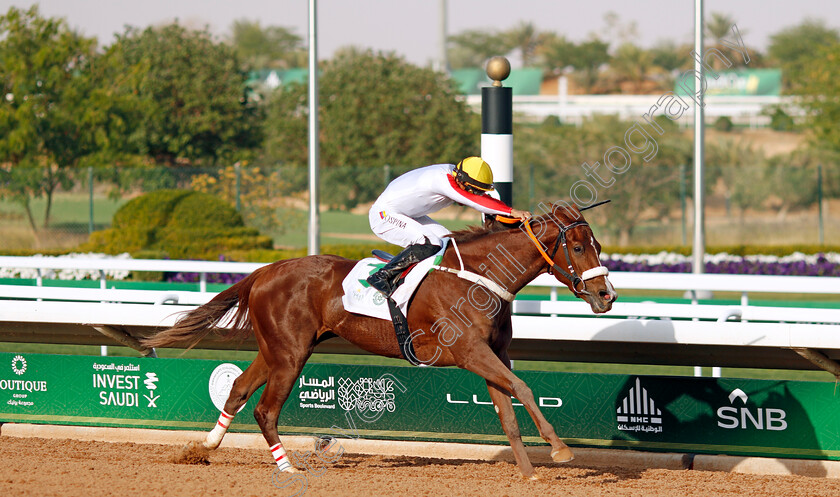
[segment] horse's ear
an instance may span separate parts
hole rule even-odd
[[[557,221],[565,223],[564,219],[568,220],[568,222],[573,222],[580,219],[580,210],[577,205],[568,203],[567,201],[559,200],[552,204],[552,217],[553,215]]]

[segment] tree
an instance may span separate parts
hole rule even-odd
[[[458,93],[452,81],[433,71],[414,66],[394,54],[346,51],[324,64],[320,82],[320,156],[326,175],[336,166],[357,167],[354,173],[331,186],[335,189],[350,187],[343,199],[335,204],[349,206],[372,199],[381,187],[381,181],[364,181],[366,172],[373,170],[378,178],[383,165],[417,167],[438,162],[455,162],[466,156],[477,154],[480,131],[472,113],[463,101],[457,99]],[[268,159],[296,166],[305,166],[308,157],[307,136],[307,86],[293,84],[274,94],[270,102],[266,122],[266,151]]]
[[[250,21],[246,19],[240,19],[233,22],[231,26],[231,43],[238,57],[247,67],[255,69],[270,68],[286,68],[300,66],[301,55],[305,56],[305,52],[302,46],[302,38],[296,34],[289,28],[275,26],[261,27],[260,21]]]
[[[562,73],[564,69],[574,65],[576,61],[576,46],[564,36],[553,33],[546,33],[543,38],[537,50],[537,54],[546,73],[556,75]]]
[[[60,186],[69,186],[73,179],[73,168],[96,150],[100,127],[106,118],[93,103],[94,83],[89,69],[94,56],[95,40],[86,38],[69,30],[62,19],[43,18],[36,5],[26,11],[12,8],[0,18],[0,95],[4,95],[0,107],[0,164],[7,163],[0,170],[0,196],[9,197],[23,206],[33,231],[37,231],[30,200],[42,196],[47,198],[43,226],[49,226],[53,192]]]
[[[840,43],[840,32],[836,29],[826,27],[825,20],[807,19],[800,24],[790,27],[770,36],[770,43],[768,49],[768,56],[782,68],[784,84],[789,91],[795,93],[800,85],[806,82],[804,72],[806,64],[820,48]]]
[[[511,51],[513,47],[505,33],[483,30],[467,30],[456,35],[450,36],[447,54],[451,69],[483,67],[484,63],[491,57],[499,55],[504,55]]]
[[[808,114],[808,122],[815,145],[819,148],[836,151],[840,151],[840,129],[837,125],[840,120],[840,42],[836,42],[831,45],[815,49],[814,55],[803,63],[801,79],[798,92],[801,97],[801,104]]]
[[[536,179],[534,183],[536,199],[550,203],[559,199],[570,201],[570,189],[577,181],[589,181],[597,191],[598,200],[612,199],[609,209],[588,211],[587,216],[608,231],[619,245],[626,246],[634,230],[645,222],[655,221],[659,223],[668,213],[679,193],[679,165],[691,162],[691,142],[680,138],[672,129],[661,137],[654,133],[658,142],[658,153],[647,163],[640,154],[631,154],[631,163],[623,174],[612,174],[605,166],[604,156],[614,145],[625,147],[625,135],[634,123],[620,120],[613,116],[599,116],[587,120],[580,126],[540,126],[520,125],[515,130],[514,161],[520,171],[533,164]],[[587,176],[582,164],[593,166],[596,162],[600,163],[597,173],[606,186],[599,185],[592,176]],[[523,198],[528,181],[514,182],[515,198]],[[620,155],[610,157],[616,166],[622,166]]]
[[[135,108],[140,118],[133,122],[130,140],[134,152],[152,157],[155,161],[170,166],[178,164],[206,165],[246,158],[260,142],[259,109],[245,97],[245,74],[233,49],[226,44],[214,42],[207,31],[190,31],[176,24],[161,27],[151,27],[141,31],[129,27],[105,53],[102,61],[109,79],[120,82],[113,90],[116,96],[136,95],[138,101]]]
[[[598,39],[593,39],[588,41],[578,44],[575,51],[576,55],[572,64],[578,72],[580,81],[585,88],[592,88],[598,81],[601,68],[606,63],[610,62],[611,58],[608,52],[609,44]]]
[[[536,59],[537,50],[541,42],[542,37],[535,27],[533,23],[520,22],[518,25],[504,33],[504,37],[508,40],[507,44],[514,49],[519,51],[523,67],[532,67]]]
[[[712,12],[711,14],[705,23],[705,35],[712,39],[708,40],[713,43],[720,39],[729,37],[732,25],[736,23],[733,16],[719,12]]]
[[[654,67],[653,56],[648,50],[643,49],[632,43],[625,43],[618,48],[611,62],[611,67],[618,76],[621,81],[628,81],[631,85],[632,91],[639,93],[642,89],[643,83],[649,78],[650,74]]]
[[[761,207],[763,202],[770,196],[779,192],[767,176],[767,162],[761,151],[754,149],[750,146],[741,144],[731,140],[712,140],[707,146],[706,156],[707,186],[715,184],[719,178],[723,188],[728,210],[730,203],[739,208],[741,222],[745,221],[745,213],[748,208],[756,209]]]
[[[691,48],[680,46],[671,40],[664,40],[659,42],[649,51],[653,58],[653,64],[672,74],[682,69],[687,69],[694,63],[690,56]]]
[[[626,43],[630,43],[638,40],[639,36],[638,26],[636,21],[622,22],[619,15],[614,11],[608,11],[603,16],[605,27],[602,31],[608,37],[608,41],[612,41],[616,45],[620,45]],[[593,38],[601,38],[594,34]]]
[[[712,12],[705,25],[705,45],[716,49],[725,54],[733,54],[728,58],[735,66],[740,65],[745,63],[742,55],[736,53],[729,47],[720,42],[721,39],[725,39],[731,42],[735,41],[735,36],[732,29],[736,22],[733,16],[718,12]],[[749,65],[754,68],[763,66],[763,55],[756,48],[745,47],[750,56]],[[724,61],[717,57],[712,57],[712,69],[721,70],[732,69],[725,65]],[[742,38],[749,32],[738,27],[739,36]]]

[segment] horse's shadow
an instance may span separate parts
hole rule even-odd
[[[600,483],[617,483],[626,480],[642,479],[641,471],[628,469],[624,469],[620,472],[612,471],[602,468],[593,468],[586,468],[585,472],[580,474],[566,475],[561,475],[554,478],[555,481],[592,479],[604,476],[609,476],[611,477],[600,480]]]
[[[717,435],[721,438],[721,420],[718,413],[720,407],[757,409],[771,407],[784,407],[785,426],[791,425],[796,431],[796,439],[792,446],[783,442],[776,446],[772,445],[773,438],[764,437],[768,442],[767,455],[771,457],[773,452],[804,449],[819,450],[820,446],[813,423],[804,407],[783,382],[767,383],[760,387],[753,385],[740,393],[746,397],[737,402],[732,389],[724,389],[715,378],[691,378],[690,388],[682,386],[690,381],[677,377],[661,377],[656,380],[658,388],[650,392],[662,410],[663,425],[679,430],[682,443],[702,445],[707,442],[703,434],[708,434],[710,429],[718,430]],[[619,340],[630,335],[642,337],[649,341],[633,351],[636,357],[650,357],[650,364],[656,364],[657,354],[668,353],[674,355],[681,353],[673,323],[669,320],[640,320],[604,329],[592,338],[597,341]],[[722,439],[733,445],[741,445],[745,451],[756,442],[757,426],[748,424],[742,413],[742,424],[738,430],[732,429]],[[656,435],[651,436],[644,433],[627,432],[613,437],[616,448],[625,448],[627,441],[642,440],[649,442],[658,440]],[[625,397],[634,387],[639,389],[639,375],[628,375],[626,382],[619,390],[619,397],[615,399],[615,408],[620,408]],[[680,419],[672,412],[685,410],[685,401],[690,398],[702,407],[702,412],[692,419]],[[802,470],[797,460],[780,457],[777,461],[786,467],[791,474],[800,474]],[[736,456],[718,461],[719,468],[732,471],[744,456]],[[827,471],[824,467],[816,465],[808,469],[807,476],[826,477]],[[764,390],[772,390],[760,403],[747,405],[747,396],[759,395]],[[738,384],[738,378],[726,378],[728,384]],[[681,384],[670,388],[663,388],[667,383]],[[713,362],[714,358],[704,357],[704,362]],[[696,452],[700,455],[707,454],[707,450]],[[652,377],[641,382],[653,381]],[[656,346],[666,346],[662,350]],[[751,380],[743,380],[746,385]]]
[[[539,463],[533,465],[538,474],[546,472],[540,469],[546,470],[560,468],[583,470],[583,472],[569,475],[560,475],[551,479],[558,481],[577,479],[589,479],[603,477],[602,483],[616,483],[621,481],[641,479],[644,468],[622,467],[611,467],[607,468],[577,464]],[[405,456],[395,456],[391,457],[383,457],[380,462],[369,462],[369,466],[375,468],[402,468],[436,466],[444,466],[457,467],[471,464],[496,465],[502,463],[510,464],[513,472],[515,469],[515,462],[507,459],[474,460],[470,459],[451,459]],[[338,468],[351,468],[365,460],[370,456],[356,455],[344,456],[331,467]]]

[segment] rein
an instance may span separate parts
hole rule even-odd
[[[591,295],[586,289],[586,281],[595,277],[608,275],[608,269],[599,263],[599,265],[585,271],[579,276],[576,273],[571,261],[566,239],[566,232],[576,227],[589,225],[586,221],[578,221],[566,226],[561,227],[550,256],[543,248],[541,243],[534,234],[529,220],[524,223],[528,236],[548,265],[548,274],[552,274],[552,270],[568,279],[572,284],[572,289],[575,294],[580,294]],[[553,261],[554,257],[561,243],[568,266],[568,272]],[[583,283],[583,290],[579,291],[577,289],[579,283]]]

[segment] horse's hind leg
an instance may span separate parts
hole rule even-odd
[[[281,409],[293,387],[311,351],[311,346],[309,352],[297,361],[289,357],[280,364],[276,364],[271,368],[266,387],[254,411],[254,415],[280,471],[291,472],[297,472],[289,460],[280,440],[277,428],[277,423]]]
[[[256,390],[266,383],[268,375],[268,368],[262,354],[258,353],[256,358],[234,382],[228,398],[216,424],[203,443],[204,448],[212,450],[218,448],[235,415]]]

